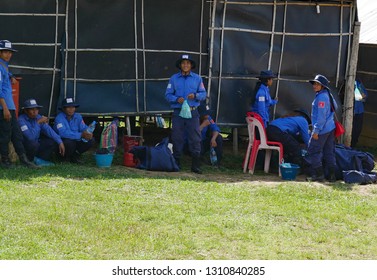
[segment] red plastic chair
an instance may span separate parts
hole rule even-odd
[[[264,166],[264,172],[269,173],[270,162],[273,149],[279,152],[279,164],[283,162],[283,146],[281,142],[268,141],[266,133],[261,116],[254,112],[248,112],[246,120],[248,126],[249,142],[245,157],[243,167],[245,173],[247,168],[250,174],[254,173],[256,161],[259,150],[266,150]],[[260,140],[256,140],[255,134],[256,128],[258,131],[260,136]],[[279,176],[281,176],[281,172],[279,167]]]

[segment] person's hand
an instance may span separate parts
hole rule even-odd
[[[62,156],[66,155],[65,154],[65,147],[63,142],[59,144],[59,154]]]
[[[11,119],[11,114],[8,108],[4,108],[6,109],[3,109],[3,116],[4,118],[8,123]]]
[[[81,137],[89,141],[90,140],[93,138],[93,134],[88,132],[86,130],[82,132]]]
[[[318,134],[317,133],[313,133],[312,137],[314,140],[318,140]]]
[[[37,123],[39,124],[44,123],[48,124],[49,119],[45,116],[43,116],[39,119],[38,119]]]
[[[217,147],[217,143],[215,139],[211,139],[211,144],[210,142],[211,146],[212,147],[214,148]]]
[[[177,101],[180,105],[181,104],[183,103],[185,99],[183,97],[179,97]]]
[[[187,99],[195,99],[195,94],[194,93],[190,93],[187,97],[189,98]]]

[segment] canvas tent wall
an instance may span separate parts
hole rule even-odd
[[[330,78],[332,89],[336,94],[346,76],[356,10],[354,1],[292,1],[270,0],[259,1],[151,0],[113,0],[109,1],[91,0],[41,0],[37,1],[3,0],[0,4],[0,26],[12,26],[3,30],[2,37],[11,40],[20,51],[13,58],[10,69],[22,78],[20,102],[30,97],[36,97],[49,115],[55,116],[59,102],[63,97],[72,96],[81,104],[80,112],[86,115],[139,115],[171,112],[163,96],[169,77],[176,72],[175,61],[180,53],[190,53],[198,63],[196,71],[203,76],[208,92],[208,100],[220,125],[233,126],[244,126],[244,116],[249,107],[249,101],[260,70],[269,69],[279,73],[271,92],[280,99],[274,115],[278,116],[296,107],[309,108],[314,95],[307,81],[319,72]]]

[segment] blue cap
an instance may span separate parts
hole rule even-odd
[[[29,99],[25,101],[22,108],[21,109],[39,108],[42,108],[43,106],[38,105],[35,99]]]
[[[183,60],[187,60],[191,62],[191,68],[194,69],[196,65],[195,61],[193,60],[189,54],[182,54],[178,60],[176,62],[176,67],[180,69],[181,69],[181,63]]]
[[[259,76],[256,77],[260,78],[268,79],[271,78],[276,78],[277,76],[270,70],[265,70],[261,71]]]
[[[323,75],[319,74],[317,75],[316,75],[314,79],[309,81],[311,84],[315,84],[313,83],[316,82],[320,84],[324,87],[328,89],[329,89],[328,85],[329,83],[328,79]]]
[[[0,51],[3,50],[8,50],[13,52],[17,52],[17,50],[13,49],[12,44],[10,41],[6,40],[0,40]]]
[[[75,102],[73,98],[71,97],[69,97],[64,99],[63,98],[60,109],[67,107],[79,107],[80,105],[76,103]]]

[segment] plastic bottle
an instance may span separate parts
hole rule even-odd
[[[216,165],[217,163],[217,155],[215,149],[212,147],[211,146],[210,153],[210,160],[212,165]]]
[[[96,121],[93,121],[88,127],[86,131],[89,133],[93,133],[95,129],[96,125]],[[83,142],[87,142],[89,141],[83,138],[82,139]]]

